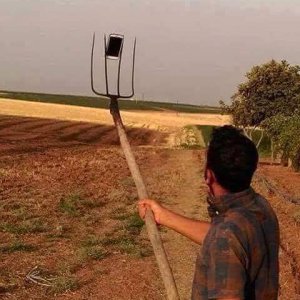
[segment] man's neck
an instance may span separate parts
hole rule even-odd
[[[230,193],[229,191],[225,189],[221,186],[218,184],[213,184],[210,189],[213,196],[216,197],[220,197]]]

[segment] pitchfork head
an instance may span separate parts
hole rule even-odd
[[[121,45],[118,57],[115,58],[118,60],[118,65],[117,94],[112,94],[109,92],[108,75],[108,69],[107,62],[110,58],[108,54],[108,49],[107,38],[105,34],[104,37],[104,47],[105,69],[105,75],[106,91],[105,93],[96,91],[94,84],[94,59],[95,37],[95,32],[93,36],[93,37],[91,57],[91,86],[92,90],[96,95],[109,98],[112,99],[128,99],[133,97],[135,92],[134,89],[134,85],[135,65],[136,43],[136,38],[134,41],[133,53],[132,64],[132,75],[131,73],[132,81],[132,89],[131,94],[127,95],[122,95],[120,92],[120,78],[122,58],[123,46],[123,42]]]

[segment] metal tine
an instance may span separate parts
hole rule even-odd
[[[131,94],[127,96],[123,95],[119,96],[122,98],[129,99],[127,98],[132,98],[134,96],[135,92],[134,80],[135,72],[135,66],[136,50],[136,39],[135,37],[134,46],[133,55],[133,59],[132,76],[132,92]]]
[[[135,93],[134,79],[135,73],[135,69],[136,47],[136,39],[135,37],[133,55],[132,76],[132,91],[130,95],[121,95],[120,92],[120,79],[122,55],[123,49],[123,44],[120,53],[120,57],[118,69],[118,85],[117,87],[118,91],[117,95],[113,95],[109,93],[109,87],[107,59],[106,55],[107,47],[107,38],[105,34],[104,35],[104,42],[105,70],[106,92],[106,94],[98,92],[95,88],[94,85],[94,53],[96,36],[94,32],[93,37],[93,39],[91,57],[91,86],[92,90],[95,94],[103,97],[112,98],[121,98],[128,99],[133,97]]]
[[[93,35],[93,39],[91,55],[91,86],[92,91],[97,95],[105,97],[109,97],[108,93],[105,94],[97,92],[94,86],[94,56],[95,40],[95,32]]]
[[[123,42],[120,50],[120,57],[118,67],[118,80],[117,84],[118,94],[118,98],[121,97],[120,92],[120,81],[121,65],[122,59],[123,47],[125,38],[123,38]]]
[[[135,88],[134,84],[135,80],[135,67],[136,51],[136,37],[134,43],[133,59],[132,77],[132,95],[131,93],[130,98],[134,96],[135,92]]]
[[[108,74],[107,59],[106,53],[107,51],[107,41],[106,34],[104,34],[104,50],[105,66],[105,73],[106,89],[106,93],[109,97],[109,93],[108,88],[109,90],[108,81]]]

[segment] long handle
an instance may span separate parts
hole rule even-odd
[[[173,274],[168,261],[165,250],[162,243],[154,218],[153,214],[151,210],[146,211],[145,221],[148,234],[150,240],[152,245],[157,262],[163,281],[167,294],[169,300],[179,300],[179,296]],[[148,194],[137,163],[131,149],[124,127],[119,110],[118,103],[117,99],[112,98],[110,104],[110,110],[119,136],[120,142],[132,176],[136,186],[139,198],[144,199],[148,198]]]

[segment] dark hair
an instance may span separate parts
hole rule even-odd
[[[256,147],[253,142],[244,135],[243,135],[241,131],[232,126],[226,126],[216,128],[213,130],[211,142],[210,142],[207,153],[207,168],[213,171],[219,184],[224,188],[233,193],[242,191],[250,187],[252,177],[257,167],[258,161],[258,153]]]

